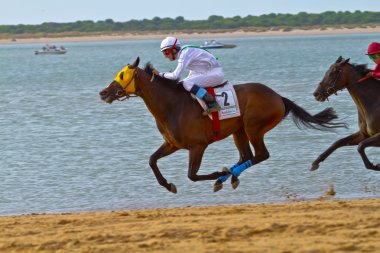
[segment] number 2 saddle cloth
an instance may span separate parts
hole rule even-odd
[[[232,83],[227,82],[227,83],[214,87],[214,91],[216,100],[222,109],[219,112],[219,119],[221,120],[240,116],[240,111],[236,93]],[[205,111],[207,107],[203,100],[197,98],[198,102]],[[211,120],[213,115],[209,114],[208,114]],[[207,88],[208,91],[211,88]]]

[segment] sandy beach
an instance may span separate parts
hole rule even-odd
[[[334,200],[333,187],[326,194],[317,200],[303,201],[291,201],[285,203],[251,204],[239,205],[133,210],[114,210],[98,212],[14,215],[10,216],[0,216],[0,252],[30,252],[73,253],[78,252],[94,253],[98,252],[131,253],[145,252],[186,253],[230,253],[234,252],[287,253],[299,252],[312,253],[349,252],[380,252],[380,199],[366,199]],[[354,34],[380,34],[380,26],[375,27],[353,28],[296,29],[288,31],[281,30],[186,33],[109,34],[105,35],[31,38],[0,39],[0,45],[13,45],[30,43],[43,44],[78,42],[146,40],[160,40],[167,35],[174,35],[181,39],[205,39],[283,36]]]
[[[160,40],[169,35],[183,39],[205,39],[232,38],[257,37],[284,36],[322,35],[351,34],[380,34],[380,26],[368,26],[366,27],[331,27],[319,28],[297,29],[286,30],[288,29],[268,30],[257,30],[253,31],[247,30],[225,31],[221,32],[215,31],[193,32],[192,33],[186,32],[162,32],[162,31],[154,33],[144,32],[129,33],[121,34],[120,33],[114,34],[103,34],[76,36],[64,36],[54,35],[55,37],[38,37],[34,38],[33,35],[25,38],[16,38],[13,42],[11,38],[0,38],[0,45],[19,44],[33,43],[42,44],[50,43],[85,42],[108,41],[118,41],[141,40]]]
[[[357,200],[321,200],[285,203],[203,207],[189,207],[166,209],[126,210],[102,212],[61,214],[36,214],[0,217],[0,252],[149,252],[246,252],[380,252],[380,199],[359,199]]]

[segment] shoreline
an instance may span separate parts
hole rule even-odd
[[[85,213],[35,214],[0,217],[0,252],[7,252],[179,252],[281,252],[374,252],[380,248],[380,211],[380,199],[353,199],[351,200],[321,200],[283,203],[190,207],[135,210],[123,210]]]
[[[10,38],[4,39],[0,39],[0,45],[27,44],[41,44],[81,42],[121,41],[144,40],[160,40],[167,36],[174,36],[180,38],[181,40],[192,39],[205,39],[236,38],[259,37],[288,36],[301,36],[324,35],[362,34],[380,34],[380,26],[376,26],[372,27],[358,27],[348,28],[334,27],[305,29],[295,29],[287,30],[287,29],[255,31],[243,30],[216,32],[212,31],[198,32],[166,32],[165,35],[162,33],[134,33],[112,34],[102,34],[77,36],[73,35],[62,37],[51,37],[29,38],[16,38],[14,42]]]

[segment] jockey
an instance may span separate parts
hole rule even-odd
[[[374,42],[372,42],[368,47],[368,52],[367,54],[369,57],[376,65],[375,69],[367,74],[367,76],[374,77],[372,78],[380,79],[380,43]]]
[[[220,106],[213,97],[203,87],[216,86],[222,83],[224,79],[223,69],[212,54],[205,50],[194,46],[183,46],[181,49],[180,41],[174,37],[166,37],[161,43],[161,52],[163,52],[164,56],[171,61],[178,59],[178,64],[176,68],[173,72],[161,72],[157,74],[162,77],[174,80],[179,79],[185,70],[189,70],[189,75],[184,79],[182,80],[184,88],[206,103],[208,108],[206,112],[211,113],[220,110]]]

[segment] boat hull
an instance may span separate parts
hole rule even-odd
[[[64,54],[68,51],[35,51],[35,55],[47,55],[60,54]]]
[[[207,46],[200,46],[201,48],[206,49],[215,49],[222,48],[225,46],[221,45],[211,45]]]

